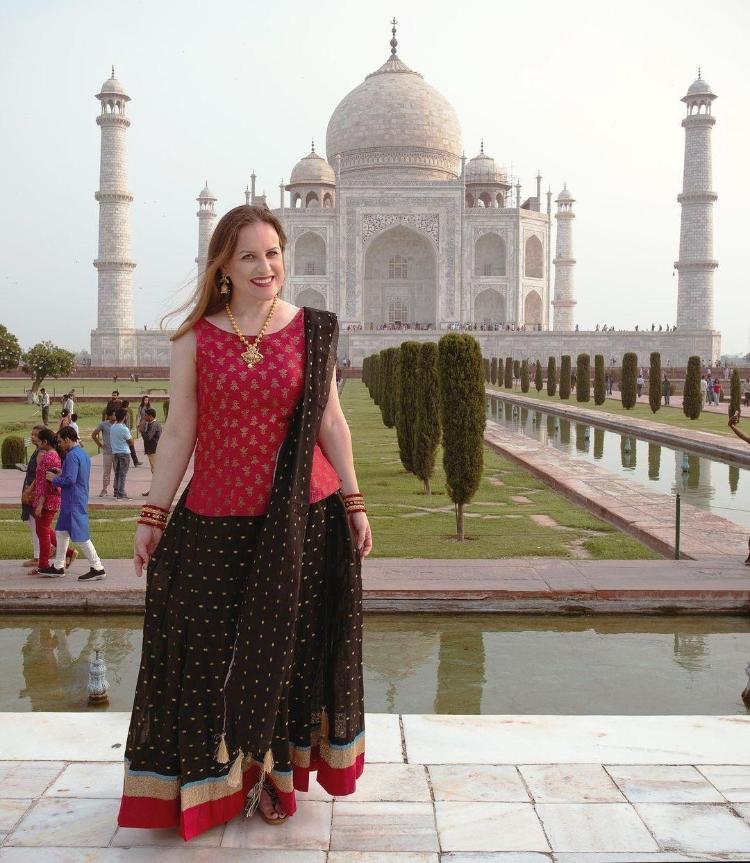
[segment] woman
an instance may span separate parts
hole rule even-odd
[[[728,423],[729,427],[734,434],[746,443],[750,444],[750,437],[742,432],[738,427],[740,419],[740,412],[736,411],[730,418]],[[748,555],[743,564],[750,567],[750,538],[748,541]]]
[[[50,428],[42,428],[37,433],[38,448],[36,464],[33,506],[36,531],[39,543],[38,566],[32,570],[32,574],[41,575],[50,575],[41,571],[50,567],[50,551],[56,548],[56,537],[51,525],[55,514],[60,508],[61,493],[46,477],[48,471],[60,472],[62,462],[56,448],[58,442],[55,434]],[[76,549],[68,549],[66,556],[66,566],[70,565],[77,555]]]
[[[67,426],[71,424],[71,416],[70,412],[67,408],[63,408],[61,412],[61,417],[59,422],[58,431]]]
[[[141,400],[138,410],[137,427],[140,427],[145,421],[146,410],[151,407],[150,401],[150,397],[148,395],[144,395]]]
[[[335,796],[353,793],[364,766],[364,713],[361,656],[361,559],[371,552],[372,540],[362,496],[358,492],[349,433],[333,378],[339,325],[333,313],[294,306],[279,298],[284,280],[285,233],[279,221],[265,208],[240,205],[218,222],[210,241],[207,265],[186,319],[173,337],[169,415],[159,444],[160,454],[135,536],[134,565],[138,576],[147,564],[147,590],[142,657],[125,754],[125,782],[118,823],[130,827],[177,827],[186,841],[244,810],[249,816],[258,808],[266,822],[279,825],[296,812],[295,790],[307,790],[311,770],[322,787]],[[194,474],[167,523],[168,510],[195,447]]]
[[[39,541],[36,531],[36,524],[34,515],[33,504],[37,460],[39,453],[39,442],[37,436],[38,431],[45,427],[43,424],[37,424],[32,429],[30,437],[32,445],[36,448],[28,460],[22,493],[21,518],[29,527],[32,536],[33,556],[24,562],[22,566],[38,568],[39,563]]]

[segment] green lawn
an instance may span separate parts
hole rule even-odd
[[[593,387],[591,402],[577,402],[574,391],[568,400],[561,400],[557,394],[550,398],[545,389],[539,394],[532,384],[528,393],[522,393],[519,385],[513,390],[507,390],[503,387],[497,386],[491,388],[500,394],[509,393],[541,401],[547,401],[575,408],[580,407],[591,410],[626,416],[636,419],[645,419],[675,427],[732,436],[733,434],[728,427],[728,401],[723,402],[718,406],[706,407],[697,420],[691,420],[685,416],[681,406],[662,406],[657,413],[653,413],[647,403],[638,403],[631,409],[627,410],[623,407],[619,398],[610,398],[601,406],[594,405],[593,396]]]
[[[655,559],[659,556],[634,539],[567,501],[520,467],[485,448],[484,476],[474,500],[466,509],[466,541],[455,540],[455,511],[445,491],[441,451],[439,452],[430,497],[423,494],[421,482],[404,470],[399,460],[395,430],[383,427],[379,409],[374,405],[361,381],[348,379],[342,394],[342,406],[351,429],[359,485],[366,497],[374,543],[372,557],[476,558],[485,559],[533,556],[556,558],[591,557],[601,559]],[[101,556],[129,558],[132,554],[132,537],[136,511],[117,509],[91,511],[92,538]],[[0,511],[3,527],[0,531],[0,558],[19,558],[29,556],[28,531],[13,510]],[[532,516],[547,516],[547,525],[540,525]],[[513,501],[515,495],[525,500]]]
[[[138,382],[132,382],[127,379],[119,379],[116,383],[110,378],[88,378],[78,377],[73,379],[63,378],[47,378],[42,383],[52,398],[59,398],[73,387],[78,396],[92,395],[109,396],[113,389],[118,389],[122,396],[136,397],[146,394],[148,389],[168,389],[169,383],[167,379],[142,379]],[[26,390],[30,389],[32,382],[30,378],[16,379],[0,378],[0,394],[9,395],[23,395]],[[164,393],[155,393],[160,396]]]

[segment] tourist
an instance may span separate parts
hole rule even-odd
[[[49,395],[44,387],[41,387],[39,393],[39,402],[41,409],[42,422],[46,427],[49,422],[49,415],[50,399]]]
[[[69,427],[73,428],[76,432],[77,436],[81,437],[79,429],[77,422],[78,418],[78,414],[74,412],[75,413],[71,413],[70,418]]]
[[[118,408],[115,412],[115,421],[110,430],[110,444],[112,452],[114,475],[113,498],[121,500],[130,500],[125,491],[125,483],[131,455],[129,443],[133,442],[127,423],[127,408]]]
[[[669,380],[666,373],[664,373],[662,384],[662,394],[664,398],[664,405],[667,406],[670,404],[670,390],[671,388]]]
[[[51,526],[52,519],[60,506],[60,490],[51,484],[47,477],[48,472],[60,471],[61,460],[56,448],[58,442],[56,434],[50,428],[42,428],[37,433],[38,446],[39,452],[37,458],[33,505],[35,524],[39,544],[38,567],[32,570],[32,574],[41,574],[41,570],[49,567],[50,563],[49,556],[52,548],[56,548],[56,538]],[[66,558],[68,565],[74,560],[77,553],[75,550],[69,550]]]
[[[71,539],[82,549],[90,565],[89,572],[78,577],[79,581],[102,580],[106,574],[89,534],[88,513],[89,483],[91,459],[80,445],[77,433],[71,426],[60,431],[58,435],[60,445],[66,454],[61,471],[57,469],[49,470],[46,475],[52,486],[61,490],[60,508],[55,530],[57,548],[54,562],[45,568],[40,566],[39,573],[49,577],[63,577],[66,573],[66,559]]]
[[[144,506],[135,534],[134,563],[138,576],[147,565],[146,606],[140,670],[125,751],[125,782],[118,822],[122,827],[178,827],[184,840],[199,835],[245,810],[277,824],[295,815],[295,788],[307,788],[309,770],[317,768],[317,783],[336,798],[353,793],[363,767],[364,721],[361,645],[361,562],[373,546],[363,498],[358,491],[347,422],[332,383],[338,337],[337,316],[311,307],[297,308],[279,297],[284,281],[285,230],[269,209],[242,205],[221,217],[210,239],[206,265],[185,320],[173,335],[169,417],[161,439],[148,504]],[[271,389],[279,403],[275,418],[247,397]],[[194,475],[168,519],[172,502],[195,448]],[[286,375],[276,390],[274,369],[283,355]],[[216,374],[225,375],[225,389],[215,386]]]
[[[148,458],[152,475],[153,475],[155,466],[157,446],[162,432],[161,424],[156,420],[156,410],[151,407],[147,407],[145,411],[144,420],[138,429],[144,441],[144,452]],[[149,492],[147,491],[142,493],[143,496],[148,496]]]
[[[612,379],[611,375],[607,374],[605,376],[605,390],[608,395],[612,395]]]
[[[118,408],[122,406],[122,401],[119,394],[119,391],[115,389],[112,392],[111,398],[108,401],[105,408],[104,417],[109,416],[109,414],[114,412]]]
[[[61,412],[61,417],[59,422],[58,431],[70,424],[71,420],[70,412],[67,408],[63,408]]]
[[[712,400],[710,390],[708,384],[709,376],[702,376],[700,380],[701,398],[701,404],[710,404]]]
[[[142,463],[138,458],[135,449],[134,441],[131,434],[131,437],[129,443],[129,452],[134,466],[138,467],[142,465]],[[129,430],[130,427],[128,422],[130,413],[129,408],[129,400],[123,399],[121,402],[121,407],[126,410],[126,421]]]
[[[715,376],[713,384],[713,394],[715,405],[719,406],[721,399],[722,392],[721,385],[718,377]]]
[[[645,381],[642,370],[640,370],[637,379],[637,397],[640,398],[642,394],[643,387],[645,383]]]
[[[144,421],[145,413],[147,408],[151,407],[150,398],[148,395],[144,395],[141,400],[138,410],[137,423],[138,429]]]
[[[729,419],[729,427],[733,432],[737,436],[746,443],[750,444],[750,437],[744,434],[738,427],[740,416],[739,411],[736,411]],[[750,538],[748,541],[748,556],[744,562],[746,566],[750,566]]]
[[[33,506],[37,459],[39,455],[39,442],[36,434],[46,426],[37,423],[31,430],[31,442],[35,449],[27,463],[21,498],[21,520],[27,524],[31,532],[33,552],[32,557],[23,563],[23,567],[38,567],[39,547],[39,541],[36,531],[36,523]]]
[[[115,412],[114,407],[99,424],[93,432],[91,436],[98,448],[102,450],[103,465],[102,478],[102,488],[98,497],[106,497],[108,493],[108,489],[112,472],[113,462],[113,458],[110,439],[110,432],[112,425],[116,422]]]
[[[72,393],[66,393],[63,397],[63,406],[62,404],[63,411],[67,411],[68,414],[72,414],[74,410],[74,402],[72,397]]]

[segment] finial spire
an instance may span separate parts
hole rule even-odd
[[[699,65],[698,70],[698,79],[701,79],[701,68]]]
[[[480,154],[484,154],[483,138],[482,140],[481,138],[480,145]]]
[[[391,49],[391,53],[392,57],[396,57],[397,53],[397,49],[396,28],[397,21],[394,16],[391,22],[392,26],[392,38],[390,41]]]
[[[111,77],[114,78],[115,76],[115,72],[114,65],[112,65],[111,70]]]
[[[314,139],[313,137],[311,144],[312,142],[312,153],[315,153],[315,148]]]

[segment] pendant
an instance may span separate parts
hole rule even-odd
[[[255,345],[250,345],[248,349],[240,355],[247,364],[251,368],[263,359],[263,355],[260,353]]]

